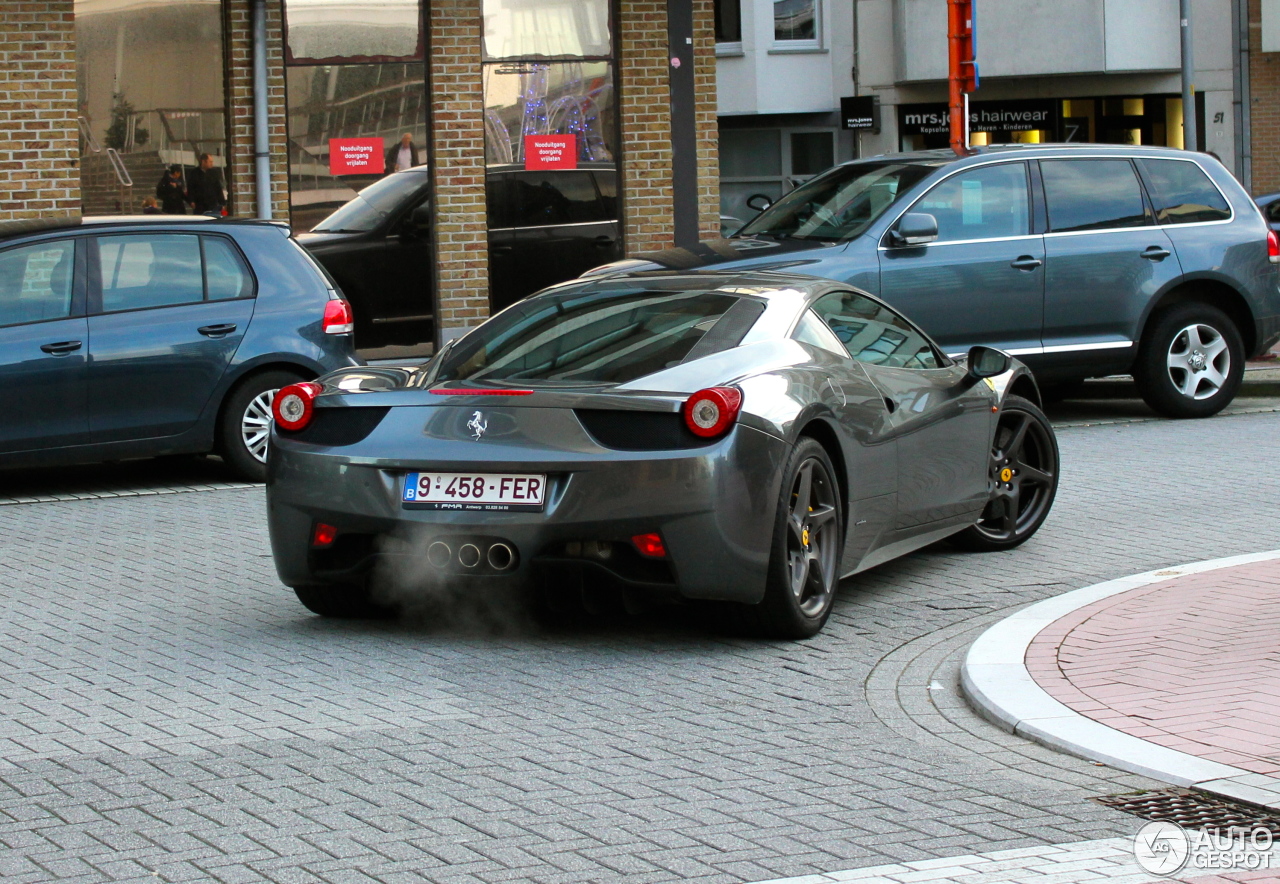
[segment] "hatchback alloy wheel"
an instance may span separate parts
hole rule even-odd
[[[251,456],[260,463],[266,463],[268,443],[272,421],[272,403],[278,391],[273,389],[261,392],[250,401],[241,418],[240,434],[244,445]]]

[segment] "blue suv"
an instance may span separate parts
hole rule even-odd
[[[1218,161],[1205,154],[1158,148],[1093,145],[1030,145],[986,148],[964,158],[943,150],[887,155],[842,164],[801,185],[729,237],[604,265],[588,274],[651,268],[774,268],[838,279],[880,296],[918,322],[951,355],[980,344],[1003,349],[1031,366],[1048,392],[1086,378],[1132,372],[1148,405],[1167,416],[1200,417],[1216,413],[1237,394],[1247,357],[1268,351],[1280,337],[1280,242],[1244,189]]]
[[[218,452],[239,475],[263,479],[275,390],[337,368],[361,364],[353,352],[351,309],[316,263],[281,226],[267,223],[142,216],[118,218],[80,218],[0,223],[0,416],[0,467],[49,466],[169,454]]]

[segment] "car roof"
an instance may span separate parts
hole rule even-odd
[[[63,230],[95,229],[124,226],[159,226],[163,225],[184,226],[192,223],[241,226],[252,225],[288,226],[283,222],[244,218],[217,218],[201,215],[162,215],[149,215],[80,216],[76,215],[56,216],[8,221],[0,221],[0,241],[26,235]]]
[[[571,280],[552,288],[557,291],[576,285],[595,285],[602,288],[613,287],[634,287],[638,282],[651,291],[670,292],[723,290],[738,289],[737,294],[750,295],[768,299],[785,291],[800,291],[808,295],[817,295],[835,288],[846,291],[856,287],[827,278],[784,271],[707,269],[695,271],[677,270],[648,270]]]
[[[1137,156],[1189,158],[1193,153],[1181,149],[1155,146],[1087,143],[1040,143],[1036,144],[1006,144],[975,147],[968,156],[960,156],[950,149],[946,148],[884,154],[859,158],[839,165],[851,165],[870,162],[902,162],[935,165],[968,164],[980,162],[1004,155],[1032,158],[1061,158],[1083,153],[1108,156]]]

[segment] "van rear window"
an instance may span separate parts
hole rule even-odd
[[[1155,203],[1158,224],[1172,224],[1227,220],[1231,219],[1231,209],[1222,194],[1196,162],[1178,160],[1140,159],[1139,162],[1152,188],[1151,197]]]

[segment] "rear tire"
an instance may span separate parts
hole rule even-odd
[[[1233,400],[1242,382],[1245,364],[1244,346],[1239,332],[1232,320],[1220,310],[1207,304],[1193,302],[1176,305],[1154,316],[1144,336],[1134,368],[1134,376],[1143,399],[1154,411],[1171,418],[1201,418],[1216,414]]]
[[[783,469],[783,480],[778,503],[764,598],[758,605],[738,609],[743,625],[763,636],[787,639],[807,639],[820,632],[829,616],[838,584],[843,542],[843,506],[835,472],[825,449],[813,438],[801,437]]]
[[[341,619],[388,619],[396,614],[393,608],[375,601],[369,586],[356,584],[324,584],[295,587],[294,590],[300,602],[313,613],[323,617]]]
[[[244,480],[260,482],[266,478],[266,447],[271,425],[271,403],[276,391],[283,387],[304,380],[299,374],[286,371],[266,371],[249,377],[236,386],[225,399],[218,427],[218,452],[234,472]]]

